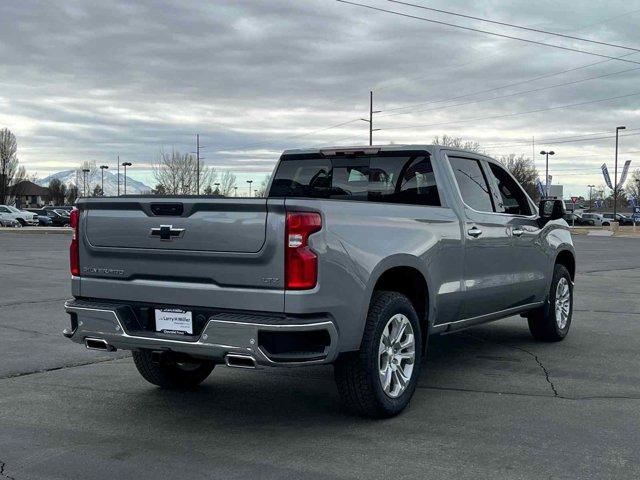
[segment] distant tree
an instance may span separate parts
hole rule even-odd
[[[461,149],[476,152],[480,151],[480,145],[478,142],[465,140],[461,137],[452,137],[444,134],[441,138],[439,136],[435,136],[432,141],[433,144],[443,146]]]
[[[266,176],[265,176],[258,187],[255,191],[255,196],[260,197],[265,197],[267,192],[266,191],[268,185],[270,180],[271,174]]]
[[[50,194],[51,199],[55,205],[62,205],[65,203],[65,199],[67,195],[67,189],[66,185],[56,178],[55,178],[50,181],[48,186]]]
[[[499,160],[517,180],[532,199],[538,200],[539,194],[536,184],[539,177],[534,161],[530,158],[523,155],[516,156],[515,154],[509,154],[500,158]]]
[[[155,188],[151,190],[151,193],[155,195],[167,195],[167,192],[165,187],[161,184],[157,184]]]
[[[99,175],[99,170],[95,161],[83,161],[78,169],[76,169],[76,178],[81,189],[82,194],[90,195],[91,192],[90,185],[96,182]],[[88,170],[88,172],[83,172],[83,170]]]
[[[78,187],[74,184],[72,184],[67,190],[67,202],[69,205],[73,205],[78,197],[79,195],[79,191]]]
[[[93,190],[92,195],[92,196],[96,197],[97,196],[103,196],[103,192],[101,186],[98,184],[96,184]]]
[[[200,161],[199,170],[197,158],[190,154],[181,154],[177,151],[173,151],[169,154],[161,150],[158,162],[153,165],[153,174],[155,179],[158,184],[162,185],[169,194],[180,195],[192,195],[197,193],[198,177],[201,192],[216,181],[218,173],[214,169],[205,165]]]
[[[227,197],[231,196],[234,191],[235,191],[234,187],[236,186],[236,177],[233,173],[229,171],[225,171],[220,178],[220,182],[219,193],[224,196]]]
[[[636,199],[636,201],[640,201],[640,168],[633,170],[630,178],[627,182],[626,191],[627,197]]]
[[[17,142],[15,136],[9,129],[5,128],[0,131],[0,204],[6,204],[9,194],[9,186],[14,182],[14,178],[18,169],[17,146]]]
[[[207,186],[204,190],[203,194],[209,196],[214,194],[214,192],[211,186],[212,185],[207,185]]]

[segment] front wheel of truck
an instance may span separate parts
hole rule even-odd
[[[156,355],[150,350],[132,351],[135,366],[144,379],[153,384],[166,389],[186,389],[195,387],[205,380],[210,374],[215,367],[215,363],[211,361],[194,359],[179,359],[170,357],[165,354],[161,355]]]
[[[544,306],[531,312],[527,315],[529,328],[531,333],[535,340],[546,342],[554,342],[563,340],[568,333],[571,324],[573,309],[573,284],[570,273],[564,265],[556,264],[554,268],[553,278],[551,284],[548,301]]]
[[[360,350],[341,355],[334,367],[335,378],[342,401],[348,410],[360,415],[377,418],[387,418],[399,414],[408,404],[415,390],[420,370],[422,352],[420,324],[414,307],[406,296],[396,292],[379,291],[374,294],[369,310]]]

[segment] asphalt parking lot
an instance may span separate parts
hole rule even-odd
[[[572,330],[564,343],[539,345],[531,340],[524,319],[515,317],[447,336],[432,338],[418,390],[408,411],[393,420],[373,421],[352,417],[342,412],[330,368],[242,371],[218,367],[199,390],[179,393],[160,390],[142,380],[126,353],[107,354],[91,352],[63,338],[60,332],[68,323],[62,305],[69,292],[67,257],[68,235],[0,234],[0,479],[233,478],[314,479],[345,478],[450,478],[533,479],[640,478],[640,238],[574,237],[579,257]]]

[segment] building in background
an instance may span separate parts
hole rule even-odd
[[[24,180],[10,187],[9,192],[8,204],[14,204],[18,208],[24,208],[31,207],[33,208],[40,207],[50,202],[50,193],[48,188],[40,186],[28,180]]]

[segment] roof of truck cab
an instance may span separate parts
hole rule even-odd
[[[294,155],[317,154],[321,154],[325,152],[340,151],[363,151],[372,150],[388,152],[398,151],[399,152],[408,151],[425,150],[433,154],[440,150],[444,150],[464,154],[478,156],[488,160],[496,162],[494,158],[490,157],[478,152],[474,152],[457,148],[440,145],[416,144],[403,144],[401,145],[361,145],[333,146],[314,148],[295,149],[285,150],[281,155]]]

